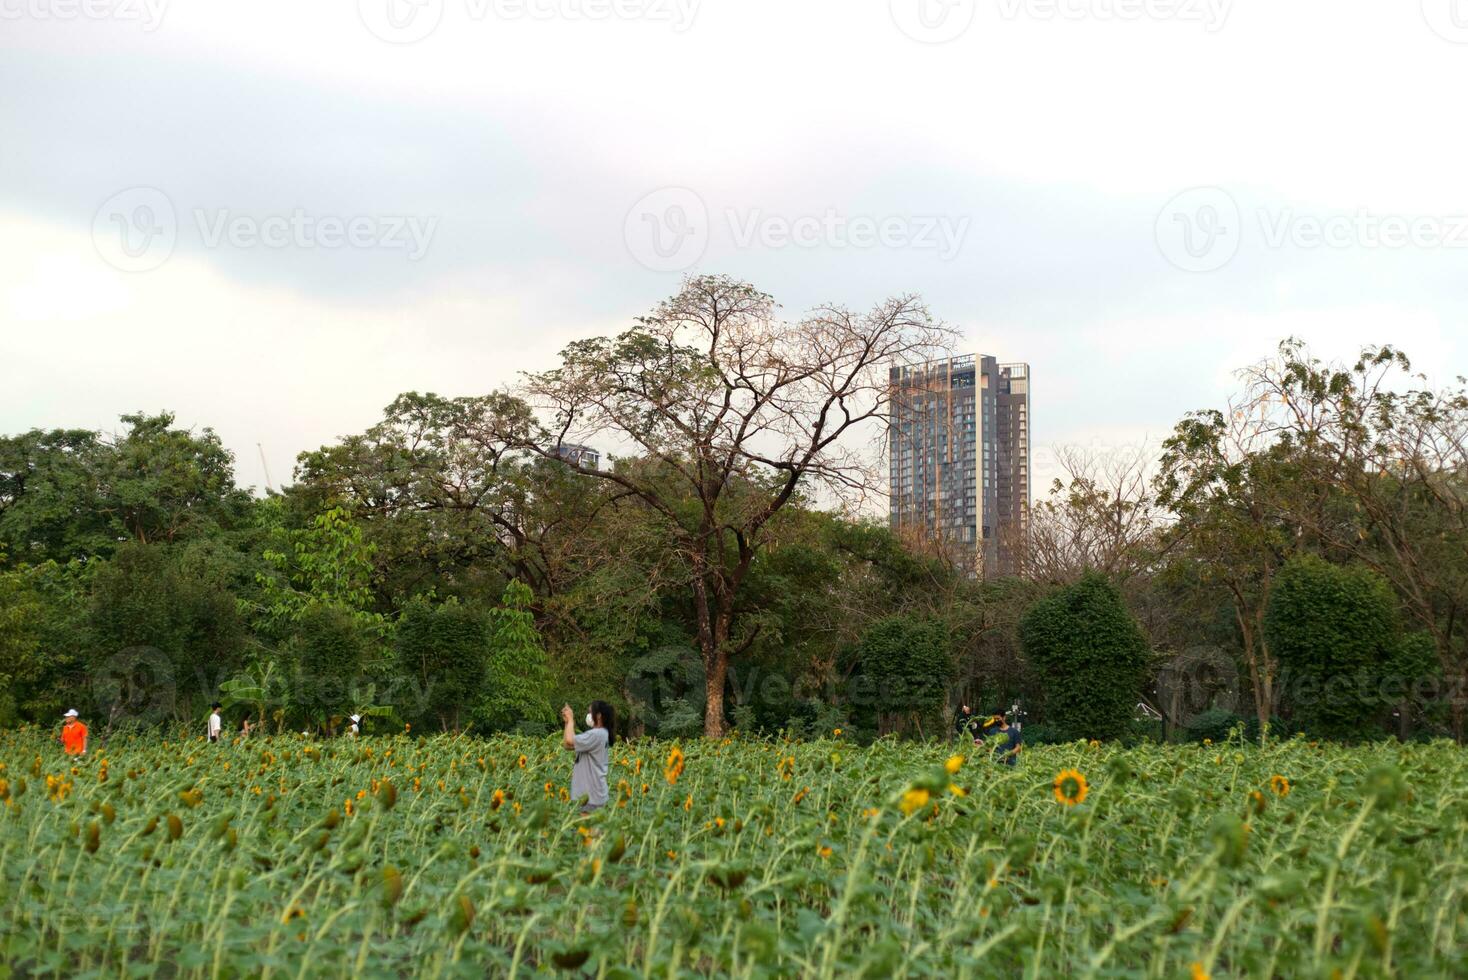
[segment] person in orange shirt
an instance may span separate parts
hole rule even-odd
[[[62,742],[65,753],[69,755],[84,755],[87,747],[88,730],[86,725],[79,720],[78,713],[74,708],[65,713],[61,737]]]

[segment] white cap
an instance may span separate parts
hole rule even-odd
[[[78,712],[74,709],[69,709],[62,717],[78,717]]]
[[[356,722],[360,722],[360,715],[353,715],[349,716],[351,721]]]

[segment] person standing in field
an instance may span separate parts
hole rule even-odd
[[[221,715],[222,705],[218,702],[211,704],[211,711],[207,724],[207,740],[213,744],[219,741],[222,729],[222,720]]]
[[[87,749],[88,729],[86,725],[80,721],[78,713],[75,709],[70,709],[64,714],[61,740],[65,754],[71,755],[84,755]]]
[[[349,737],[356,738],[360,733],[360,723],[361,719],[359,715],[353,714],[349,716],[349,725],[346,733]]]
[[[1021,737],[1018,727],[1010,725],[1006,717],[1001,714],[995,716],[995,740],[994,757],[995,761],[1004,765],[1013,766],[1017,764],[1017,759],[1022,747]]]
[[[581,812],[587,814],[606,804],[608,800],[608,788],[607,779],[610,747],[614,744],[615,713],[611,705],[604,701],[592,701],[585,719],[587,731],[577,734],[574,715],[569,705],[564,705],[561,712],[564,725],[563,744],[567,750],[575,752],[576,757],[572,775],[570,793],[572,800],[584,800]]]

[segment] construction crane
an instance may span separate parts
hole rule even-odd
[[[257,441],[257,449],[262,466],[265,475],[266,487],[267,492],[273,492],[272,481],[268,465],[263,449],[263,445]]]

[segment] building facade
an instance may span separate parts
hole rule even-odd
[[[890,524],[904,540],[936,549],[979,576],[1014,572],[1028,527],[1030,500],[1030,372],[1027,363],[1000,363],[990,356],[968,356],[891,369],[889,452]]]

